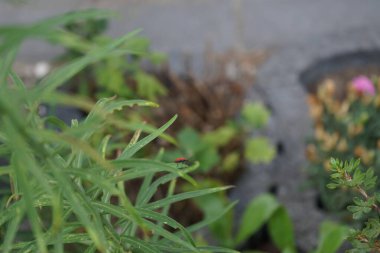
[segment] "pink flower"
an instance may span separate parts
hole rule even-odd
[[[375,88],[373,83],[370,79],[365,76],[358,76],[352,80],[353,87],[357,92],[371,95],[375,95]]]

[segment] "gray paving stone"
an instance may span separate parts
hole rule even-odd
[[[24,0],[25,4],[10,4],[11,0],[0,0],[0,24],[7,24],[17,22],[30,22],[62,12],[92,7],[106,8],[120,12],[120,18],[113,20],[111,24],[110,35],[120,35],[137,28],[143,28],[143,33],[151,39],[154,48],[168,53],[177,51],[192,53],[198,53],[203,51],[207,43],[211,44],[218,50],[224,50],[242,44],[248,48],[254,48],[283,47],[300,41],[313,40],[331,34],[344,34],[359,29],[375,28],[380,22],[380,16],[378,12],[380,8],[380,1],[374,0],[320,0],[316,1],[306,0],[207,0],[139,0],[130,1],[116,0],[67,0],[63,1],[55,0]],[[45,57],[51,57],[57,53],[57,49],[36,43],[30,43],[21,55],[25,59],[30,59]]]

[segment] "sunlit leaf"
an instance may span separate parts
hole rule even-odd
[[[256,138],[248,139],[245,145],[244,155],[247,160],[253,163],[264,163],[266,164],[272,161],[276,154],[276,152],[274,148],[270,143],[268,139],[263,137],[258,137]]]
[[[270,112],[260,103],[247,103],[243,105],[242,114],[243,118],[250,124],[254,127],[257,128],[261,128],[267,124],[270,116]]]

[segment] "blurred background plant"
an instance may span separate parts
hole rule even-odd
[[[295,242],[292,222],[284,206],[279,203],[274,196],[267,194],[262,194],[251,200],[244,211],[243,215],[239,220],[239,224],[234,224],[234,214],[233,209],[223,218],[209,226],[212,233],[217,240],[219,245],[231,248],[240,248],[244,252],[252,252],[246,248],[251,248],[252,245],[248,245],[248,240],[256,235],[256,241],[263,241],[259,239],[261,233],[265,224],[270,237],[268,245],[258,245],[260,250],[272,252],[275,250],[292,253],[296,252],[296,246]],[[206,196],[195,199],[206,214],[206,217],[216,215],[217,210],[212,202],[215,202],[216,198],[209,198]]]
[[[161,124],[170,119],[171,115],[179,113],[180,117],[170,132],[179,138],[180,151],[166,152],[166,158],[171,161],[180,156],[185,156],[202,162],[202,170],[206,172],[212,169],[225,172],[225,179],[230,177],[231,172],[243,166],[244,161],[255,163],[268,163],[275,157],[275,151],[266,137],[247,138],[253,129],[262,130],[268,123],[271,113],[260,103],[244,102],[244,97],[254,81],[256,67],[266,58],[267,52],[238,52],[232,50],[226,54],[222,55],[215,54],[210,50],[206,53],[207,61],[205,72],[207,76],[203,79],[197,78],[189,71],[181,75],[174,74],[165,63],[166,56],[149,50],[149,40],[137,34],[123,46],[127,46],[131,53],[126,56],[111,56],[87,68],[70,81],[71,87],[77,92],[93,97],[115,96],[126,98],[133,98],[137,97],[159,102],[161,108],[156,113],[140,111],[126,116],[134,120],[142,120]],[[62,38],[53,41],[63,45],[67,50],[59,59],[59,63],[84,54],[91,48],[100,48],[111,39],[103,34],[106,30],[108,21],[106,18],[96,19],[92,18],[79,21],[74,21],[65,25]],[[214,167],[223,167],[217,170]]]
[[[225,122],[222,123],[214,129],[208,130],[200,130],[192,128],[190,124],[184,124],[177,134],[177,138],[179,142],[179,149],[166,152],[165,157],[170,161],[180,156],[190,157],[202,163],[202,173],[210,176],[215,179],[219,178],[223,181],[232,182],[237,177],[236,170],[241,170],[245,162],[249,162],[254,164],[271,162],[276,153],[272,145],[266,137],[249,137],[253,130],[260,130],[267,125],[270,115],[269,111],[261,104],[248,102],[244,104],[237,118],[225,118]]]
[[[293,253],[300,252],[296,244],[293,226],[293,222],[284,206],[271,194],[264,193],[254,198],[249,202],[238,222],[234,221],[234,209],[229,210],[226,215],[209,226],[212,234],[220,246],[238,249],[243,253],[257,253],[272,252]],[[320,226],[318,243],[315,249],[311,253],[334,253],[338,251],[348,236],[348,227],[338,223],[325,220]],[[225,203],[220,203],[220,199],[214,197],[215,195],[197,197],[195,200],[202,209],[205,214],[206,219],[217,215],[220,209],[224,207],[226,203],[230,203],[227,198],[224,199]],[[219,195],[223,195],[220,191]]]
[[[195,184],[197,183],[187,174],[198,167],[198,163],[188,166],[161,162],[161,153],[155,154],[154,158],[139,158],[138,152],[157,137],[162,136],[164,131],[175,121],[176,115],[160,128],[156,129],[140,123],[130,122],[114,112],[133,106],[156,106],[156,104],[142,100],[123,100],[112,98],[103,98],[95,105],[87,98],[76,95],[69,95],[56,91],[67,81],[91,64],[111,56],[121,56],[136,51],[133,47],[129,48],[127,43],[135,36],[133,32],[115,40],[111,40],[101,47],[96,47],[57,68],[35,84],[27,87],[11,68],[19,47],[25,39],[32,37],[47,37],[58,41],[66,39],[59,27],[73,21],[96,17],[109,16],[108,12],[91,10],[70,13],[27,25],[0,27],[0,68],[0,126],[1,159],[0,178],[1,187],[0,224],[1,252],[180,252],[184,251],[197,252],[236,252],[236,251],[214,247],[196,245],[190,233],[207,225],[218,217],[203,221],[187,229],[166,215],[171,205],[179,201],[229,189],[224,187],[174,194],[175,183],[181,178]],[[41,104],[73,106],[88,112],[84,119],[73,119],[68,126],[56,115],[40,115]],[[143,179],[136,195],[132,196],[124,183],[136,178]],[[131,139],[122,139],[108,133],[116,133],[120,131],[132,133]],[[168,184],[166,195],[158,199],[155,195],[160,186]],[[226,209],[219,212],[219,217],[230,210]]]
[[[140,35],[136,35],[122,46],[129,49],[131,53],[126,56],[110,56],[88,67],[78,74],[70,82],[72,91],[94,98],[108,97],[115,95],[124,98],[133,98],[137,97],[156,101],[158,96],[165,95],[167,91],[165,87],[151,74],[141,68],[141,63],[157,65],[162,64],[165,59],[164,55],[150,50],[150,43],[148,39]],[[106,18],[90,18],[78,21],[77,20],[67,23],[62,31],[64,39],[57,41],[66,48],[65,53],[57,60],[64,62],[82,55],[92,48],[100,48],[107,44],[112,39],[104,34],[108,26],[108,17]]]
[[[380,165],[380,155],[379,151],[380,139],[380,135],[378,131],[380,111],[379,81],[377,77],[373,77],[372,80],[364,76],[358,76],[349,83],[338,87],[332,80],[327,80],[318,87],[316,94],[309,95],[308,102],[310,106],[310,114],[314,122],[314,135],[309,141],[306,152],[310,163],[309,170],[313,182],[317,187],[320,193],[322,204],[327,210],[338,212],[344,210],[347,205],[351,202],[352,196],[351,191],[332,191],[324,187],[329,180],[329,173],[331,169],[330,161],[330,157],[335,157],[342,160],[348,160],[352,157],[359,158],[365,166],[372,166],[376,168]],[[375,170],[375,175],[380,175],[380,171]],[[350,219],[348,215],[346,219]]]

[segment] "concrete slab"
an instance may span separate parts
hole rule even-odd
[[[11,4],[11,0],[1,0],[0,5],[0,24],[7,24],[17,22],[30,22],[62,12],[93,7],[104,8],[115,10],[120,13],[121,18],[113,20],[110,31],[111,35],[120,35],[137,28],[142,28],[145,34],[150,38],[155,49],[166,52],[179,52],[198,53],[203,51],[207,43],[212,44],[216,50],[222,50],[242,44],[248,48],[262,48],[286,46],[300,41],[316,39],[330,34],[349,33],[353,30],[375,28],[380,22],[380,1],[374,0],[320,0],[316,1],[306,0],[228,0],[136,0],[132,1],[120,0],[67,0],[63,1],[53,0],[16,1],[23,4]],[[27,59],[50,57],[57,53],[57,49],[36,43],[30,43],[20,55]]]
[[[316,39],[330,35],[336,34],[349,33],[353,30],[366,29],[370,27],[374,27],[380,24],[380,2],[375,0],[365,0],[361,1],[351,0],[320,0],[316,1],[308,0],[284,0],[280,1],[272,0],[267,0],[263,1],[257,0],[252,1],[247,0],[243,2],[244,34],[244,41],[248,47],[288,46],[287,45],[308,40],[312,43],[312,39]]]

